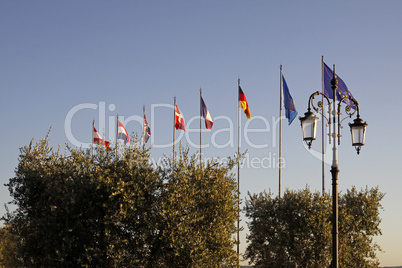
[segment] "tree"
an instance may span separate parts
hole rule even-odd
[[[47,138],[34,145],[31,143],[22,149],[15,177],[10,179],[7,185],[17,209],[13,214],[5,219],[15,230],[14,234],[19,238],[18,249],[24,266],[67,267],[90,266],[94,267],[137,266],[143,265],[150,253],[156,233],[154,204],[162,183],[157,172],[150,165],[147,152],[134,147],[124,149],[120,158],[116,157],[114,152],[98,148],[93,156],[90,150],[71,149],[68,156],[55,152],[49,146]]]
[[[328,194],[311,193],[309,189],[298,191],[287,190],[282,198],[274,197],[272,193],[249,194],[245,209],[247,215],[251,220],[248,224],[250,232],[247,238],[249,243],[244,256],[258,267],[327,267],[331,264],[332,254],[331,217],[332,213],[331,198]],[[378,245],[374,243],[372,237],[381,234],[379,224],[381,220],[379,216],[380,202],[384,195],[377,188],[363,190],[357,194],[355,187],[339,198],[339,267],[379,267],[375,252],[380,249]]]
[[[7,226],[0,227],[0,267],[2,268],[13,267],[19,267],[20,262],[17,258],[17,253],[16,255],[17,248],[17,244],[18,238],[13,235],[11,231],[11,226],[9,225],[5,225]]]
[[[379,267],[379,262],[376,256],[376,252],[381,250],[380,246],[373,241],[373,237],[381,234],[381,230],[379,226],[381,222],[379,215],[382,206],[380,203],[385,194],[381,193],[378,187],[362,190],[359,193],[354,186],[344,194],[339,200],[339,258],[340,264],[344,264],[343,267]]]
[[[329,265],[328,258],[330,252],[326,252],[325,248],[327,248],[330,241],[330,224],[327,219],[329,218],[329,211],[325,208],[329,206],[330,201],[328,197],[321,196],[317,193],[313,194],[307,189],[297,192],[287,190],[284,194],[283,198],[273,197],[273,194],[264,192],[258,195],[249,195],[250,199],[246,201],[246,216],[252,219],[248,224],[250,232],[247,238],[250,243],[246,249],[245,258],[249,258],[258,267],[325,267]]]
[[[181,152],[174,162],[172,158],[165,158],[165,166],[156,167],[151,165],[149,152],[134,143],[119,150],[106,150],[102,147],[97,147],[93,155],[90,150],[74,149],[67,147],[68,153],[60,155],[60,147],[56,152],[49,145],[48,139],[46,138],[34,145],[33,142],[21,149],[16,175],[6,184],[13,199],[12,203],[17,207],[15,211],[3,217],[6,223],[7,237],[14,238],[16,251],[12,258],[21,262],[19,266],[30,267],[213,267],[224,265],[228,267],[237,262],[233,247],[232,235],[235,231],[234,223],[237,218],[237,200],[238,196],[235,180],[229,173],[235,162],[231,160],[227,165],[219,164],[217,160],[212,160],[202,167],[198,164],[196,156],[189,156],[188,151],[181,148]]]
[[[170,157],[165,163],[165,169],[160,169],[161,175],[164,179],[165,185],[162,195],[161,204],[163,223],[161,230],[165,247],[162,257],[165,267],[223,267],[234,267],[237,263],[237,257],[233,248],[235,244],[231,236],[236,232],[235,223],[238,211],[237,204],[237,185],[233,176],[228,174],[236,162],[230,159],[227,165],[220,164],[216,159],[206,163],[205,167],[198,164],[198,155],[189,156],[188,149],[180,148],[180,155],[174,159]]]

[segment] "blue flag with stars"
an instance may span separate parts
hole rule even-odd
[[[292,97],[291,97],[287,84],[283,75],[282,74],[283,86],[284,105],[286,112],[286,118],[288,118],[289,125],[291,124],[294,119],[297,115],[298,114],[295,108],[295,104]]]
[[[331,99],[333,99],[333,91],[331,87],[331,81],[333,78],[333,70],[331,70],[324,62],[324,93]],[[350,96],[353,97],[348,88],[342,79],[335,73],[335,77],[337,78],[338,82],[337,87],[338,85],[337,92],[337,100],[339,101],[346,96]],[[355,106],[353,102],[349,99],[345,99],[343,102],[351,107],[355,109]]]

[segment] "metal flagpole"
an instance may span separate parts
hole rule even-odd
[[[202,103],[201,97],[202,99],[202,90],[200,86],[200,164],[202,168],[202,113],[203,113],[202,109],[202,105],[201,101]]]
[[[282,175],[281,171],[282,163],[281,164],[282,158],[282,115],[283,97],[283,86],[282,69],[282,65],[280,65],[280,116],[279,139],[279,193],[278,195],[280,199],[281,197],[281,175]]]
[[[322,193],[324,196],[325,190],[325,147],[325,137],[324,114],[324,95],[322,95],[322,105],[323,103],[322,112]],[[322,93],[325,94],[324,72],[324,56],[322,56],[322,65],[321,63],[322,69]]]
[[[174,113],[173,112],[174,116],[173,119],[174,117],[173,123],[174,121],[173,128],[173,164],[175,161],[175,126],[176,110],[176,96],[174,96],[174,109],[173,107]]]
[[[237,170],[238,180],[237,180],[238,200],[238,210],[237,229],[237,256],[238,258],[237,263],[238,268],[240,264],[240,248],[239,250],[240,238],[239,232],[240,230],[240,198],[240,159],[237,160],[239,160]],[[240,140],[241,142],[240,135],[240,109],[239,105],[240,95],[240,78],[238,78],[238,96],[237,100],[238,120],[238,149],[237,154],[239,158],[240,155]]]

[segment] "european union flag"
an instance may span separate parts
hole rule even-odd
[[[283,88],[284,104],[286,112],[286,118],[288,118],[289,125],[291,124],[294,119],[297,115],[298,114],[295,108],[295,105],[293,99],[290,94],[287,84],[283,75],[282,74]]]
[[[331,87],[331,81],[333,78],[333,70],[331,70],[324,62],[324,93],[331,99],[333,99],[333,91]],[[337,76],[335,72],[335,77],[337,78],[338,82],[337,87],[338,85],[337,92],[338,94],[336,98],[339,101],[346,96],[350,96],[353,97],[348,88],[342,79],[338,76]],[[355,106],[353,102],[349,99],[345,99],[343,102],[350,106],[351,108],[355,109]]]

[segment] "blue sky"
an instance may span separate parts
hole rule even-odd
[[[300,116],[307,110],[307,102],[311,93],[321,89],[321,55],[329,66],[336,63],[336,70],[360,104],[361,117],[368,122],[366,143],[359,157],[352,146],[347,121],[343,123],[341,144],[339,148],[339,190],[344,191],[354,185],[359,189],[377,186],[386,193],[381,214],[383,235],[375,239],[385,251],[378,254],[382,265],[402,265],[400,251],[402,212],[402,185],[399,171],[401,144],[393,139],[401,133],[402,126],[398,119],[402,80],[399,69],[402,62],[401,18],[402,2],[396,1],[230,1],[0,1],[0,33],[1,37],[0,50],[0,105],[2,142],[0,160],[0,182],[3,186],[13,174],[18,162],[19,148],[29,143],[33,137],[36,141],[44,137],[52,125],[50,140],[52,145],[71,143],[65,128],[66,117],[73,108],[93,106],[97,108],[79,110],[71,119],[71,132],[77,140],[86,143],[91,142],[91,126],[93,118],[100,133],[105,130],[106,139],[113,141],[115,115],[125,121],[128,132],[142,132],[142,125],[136,121],[142,114],[142,105],[146,106],[148,119],[153,135],[152,157],[156,159],[171,152],[171,147],[160,148],[172,140],[172,111],[165,105],[172,105],[174,95],[187,123],[188,134],[182,138],[183,145],[189,145],[192,153],[197,152],[198,132],[199,121],[191,119],[199,115],[199,87],[203,88],[203,98],[215,122],[212,131],[203,133],[203,143],[210,146],[202,150],[206,157],[232,157],[237,149],[237,79],[241,78],[241,85],[249,103],[252,117],[249,123],[242,113],[242,129],[250,129],[247,137],[242,133],[242,151],[249,150],[248,163],[241,171],[240,189],[244,198],[249,193],[258,193],[265,189],[278,193],[278,170],[276,166],[278,149],[279,83],[279,66],[283,64],[283,72]],[[321,161],[303,147],[300,120],[296,119],[289,127],[284,120],[283,133],[283,155],[286,165],[283,171],[282,188],[321,190]],[[0,186],[0,204],[11,200],[6,187]],[[330,166],[326,165],[326,190],[330,189]],[[312,149],[319,152],[321,143],[318,139]],[[105,126],[99,126],[100,116],[105,117]],[[244,247],[246,230],[242,234],[242,247]],[[1,205],[0,215],[6,210]]]

